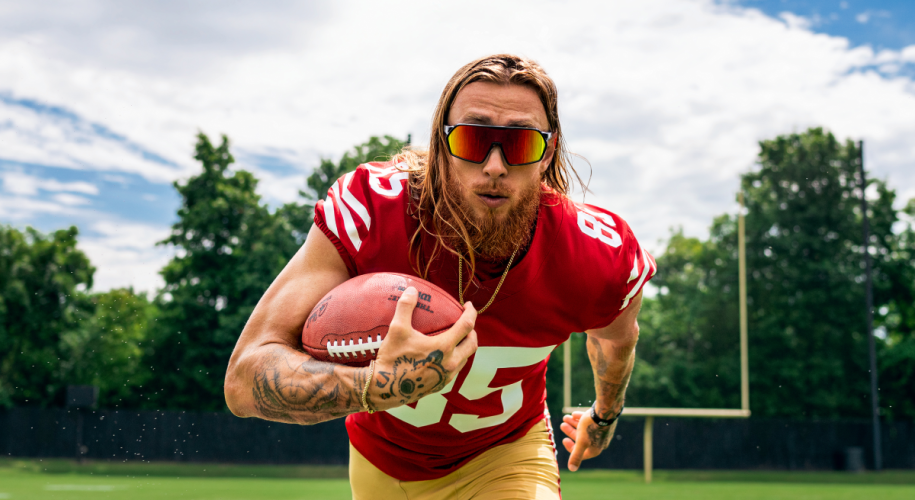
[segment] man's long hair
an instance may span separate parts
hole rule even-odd
[[[584,189],[584,184],[573,167],[560,126],[556,85],[539,64],[529,59],[513,55],[499,54],[478,59],[460,68],[452,77],[443,90],[433,117],[428,151],[406,150],[393,158],[394,162],[410,172],[409,187],[413,202],[413,215],[419,220],[419,227],[411,238],[410,249],[414,270],[424,278],[428,278],[429,267],[442,250],[465,257],[470,265],[470,276],[474,277],[475,253],[467,225],[474,222],[463,210],[459,193],[447,188],[454,175],[449,166],[451,161],[444,131],[449,111],[456,96],[464,87],[474,82],[487,82],[508,85],[523,85],[536,91],[545,110],[550,129],[557,137],[552,161],[540,180],[546,189],[564,197],[570,192],[573,174]],[[435,239],[432,248],[423,248],[422,242],[424,233]],[[458,241],[450,241],[442,235],[457,235]]]

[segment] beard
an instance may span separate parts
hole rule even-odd
[[[493,209],[485,209],[481,214],[471,201],[477,191],[503,191],[497,181],[474,186],[468,188],[452,177],[447,188],[460,195],[459,213],[469,234],[469,242],[464,242],[454,229],[458,225],[448,219],[451,214],[445,213],[446,223],[443,227],[453,234],[443,235],[445,240],[452,244],[452,248],[465,248],[469,246],[481,259],[498,262],[508,259],[514,252],[516,248],[525,249],[532,239],[532,230],[537,218],[541,195],[539,182],[525,188],[519,194],[518,202],[506,213],[497,216]]]

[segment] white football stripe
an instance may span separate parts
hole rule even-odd
[[[353,177],[355,172],[349,172],[343,179],[342,183],[343,187],[342,196],[342,200],[347,204],[356,212],[363,221],[367,231],[371,226],[371,218],[365,206],[360,203],[349,190],[349,185]]]
[[[339,239],[340,237],[337,227],[336,222],[336,217],[334,211],[334,204],[331,196],[329,194],[325,201],[324,206],[324,210],[325,222],[327,226],[335,236]]]
[[[640,291],[642,285],[645,281],[652,269],[652,267],[649,262],[648,253],[642,248],[643,271],[639,280],[630,292],[625,298],[621,307],[620,310],[624,309],[632,298]]]
[[[346,203],[342,202],[339,187],[340,182],[339,181],[332,186],[332,191],[340,203],[338,203],[338,208],[343,218],[344,226],[346,233],[349,237],[356,251],[358,252],[361,246],[361,240],[358,234],[358,230],[350,212],[346,205]]]
[[[635,279],[639,276],[638,269],[639,258],[638,253],[635,257],[632,270],[631,270],[629,278],[626,283],[628,283]]]

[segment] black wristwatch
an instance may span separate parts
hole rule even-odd
[[[612,425],[619,417],[622,414],[624,407],[621,407],[620,411],[612,418],[608,419],[601,419],[597,414],[595,408],[596,402],[592,405],[590,414],[592,421],[600,427],[606,427]]]

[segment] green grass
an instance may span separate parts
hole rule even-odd
[[[265,466],[206,464],[89,462],[82,464],[64,460],[7,460],[0,460],[0,500],[35,499],[105,499],[234,500],[268,498],[272,500],[298,499],[342,500],[350,498],[345,467],[291,466]],[[629,500],[652,499],[761,499],[878,499],[887,500],[915,498],[915,471],[894,471],[858,474],[823,472],[722,471],[655,471],[653,484],[645,485],[638,471],[582,471],[562,474],[563,497],[567,500],[591,500],[617,498]]]

